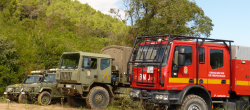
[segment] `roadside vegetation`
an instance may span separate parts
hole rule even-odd
[[[177,0],[173,1],[157,0],[123,0],[124,5],[121,9],[125,10],[126,14],[126,18],[124,19],[120,18],[119,9],[111,9],[110,11],[112,15],[106,15],[94,9],[87,4],[82,4],[76,0],[1,0],[0,3],[0,95],[3,95],[6,85],[15,84],[22,82],[24,75],[33,70],[37,70],[55,68],[57,67],[60,57],[63,52],[70,52],[79,51],[99,53],[102,48],[111,45],[132,46],[136,37],[140,36],[174,34],[209,37],[211,31],[213,26],[212,21],[209,17],[205,16],[203,10],[194,3],[188,0]],[[130,108],[131,100],[127,97],[114,102],[115,103],[107,108],[109,109],[126,109]],[[140,104],[132,103],[136,104],[138,109],[145,109]]]

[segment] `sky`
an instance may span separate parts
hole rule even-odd
[[[233,45],[235,45],[250,46],[250,33],[249,35],[250,29],[250,0],[189,0],[196,2],[196,3],[199,7],[203,9],[205,15],[209,17],[214,25],[210,38],[219,39],[232,40],[234,41]],[[108,10],[111,8],[116,8],[118,9],[121,4],[121,0],[78,0],[82,3],[87,3],[92,7],[97,10],[99,10],[105,14],[109,14]],[[123,11],[121,14],[124,15]]]

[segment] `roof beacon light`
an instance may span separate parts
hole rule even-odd
[[[151,41],[151,39],[149,38],[145,38],[146,41]]]
[[[43,73],[44,71],[45,70],[41,70],[37,71],[30,71],[30,73]]]
[[[49,71],[57,71],[57,69],[55,68],[53,69],[49,69]]]
[[[166,35],[165,40],[168,40],[169,36],[167,36]]]

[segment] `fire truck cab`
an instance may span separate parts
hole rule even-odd
[[[233,41],[229,40],[225,40],[204,38],[173,35],[160,35],[158,36],[149,36],[137,37],[128,63],[128,73],[131,88],[130,93],[130,98],[134,100],[138,99],[150,102],[157,106],[171,109],[184,110],[211,110],[215,107],[221,108],[232,109],[240,108],[241,109],[245,107],[245,110],[249,105],[250,83],[249,74],[250,76],[250,47],[231,45]]]

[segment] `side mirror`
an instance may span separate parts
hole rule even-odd
[[[132,62],[133,61],[137,60],[136,59],[137,54],[136,56],[137,52],[138,54],[138,49],[136,48],[133,52]]]
[[[136,55],[133,55],[132,60],[133,61],[137,60],[136,59]]]
[[[133,52],[134,55],[138,53],[138,49],[136,48]]]
[[[179,47],[178,50],[178,66],[184,66],[185,64],[185,48],[183,47]]]
[[[91,58],[89,58],[87,64],[87,65],[91,65]]]

